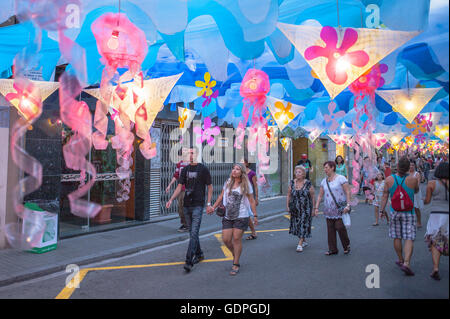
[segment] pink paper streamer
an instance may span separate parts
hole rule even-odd
[[[68,195],[72,214],[84,218],[88,218],[95,217],[102,207],[98,204],[81,199],[89,190],[95,182],[96,176],[96,171],[94,166],[86,159],[91,147],[92,122],[90,110],[85,102],[75,100],[75,96],[78,96],[82,88],[77,78],[65,72],[60,79],[60,88],[59,92],[60,102],[60,113],[62,121],[71,128],[74,133],[67,143],[63,148],[63,153],[67,167],[76,170],[89,173],[91,175],[91,179],[88,183],[80,185],[79,189],[73,192]]]
[[[24,117],[19,118],[13,126],[10,145],[10,149],[13,161],[19,167],[20,171],[26,173],[28,176],[19,180],[18,185],[14,186],[12,200],[14,209],[17,216],[22,219],[22,223],[10,223],[5,226],[5,231],[6,237],[11,247],[21,249],[28,249],[34,247],[40,242],[45,230],[45,224],[42,215],[26,208],[23,204],[23,198],[27,195],[39,189],[42,183],[42,165],[33,157],[29,155],[21,145],[21,140],[26,133],[28,127],[34,123],[40,116],[42,112],[42,103],[39,89],[29,80],[20,78],[15,80],[14,87],[17,93],[10,93],[6,95],[6,99],[10,102],[17,99],[19,103],[18,108],[22,113]]]

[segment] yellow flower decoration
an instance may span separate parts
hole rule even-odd
[[[414,138],[411,134],[410,136],[406,137],[405,138],[406,144],[409,146],[413,145],[415,139]]]
[[[389,155],[390,154],[393,154],[394,153],[394,149],[391,147],[389,147],[387,151]]]
[[[184,109],[181,118],[179,115],[178,120],[180,124],[180,128],[184,128],[185,122],[187,120],[188,114],[187,109]]]
[[[415,136],[419,134],[424,134],[426,131],[426,127],[427,123],[426,120],[419,121],[417,118],[415,118],[413,123],[407,123],[406,126],[409,129],[414,129],[412,133]]]
[[[274,116],[277,121],[282,121],[283,125],[287,125],[294,117],[294,115],[290,110],[292,106],[292,105],[289,101],[286,106],[286,108],[283,103],[279,101],[278,101],[274,103],[274,106],[280,111],[275,113]]]
[[[400,145],[398,144],[394,145],[392,145],[393,150],[398,151],[400,147]]]
[[[206,91],[206,97],[211,96],[213,93],[212,88],[215,87],[216,83],[216,81],[215,80],[211,81],[211,76],[209,72],[206,72],[204,75],[204,81],[206,82],[201,81],[197,81],[195,82],[195,86],[203,88],[197,93],[198,96],[202,96]]]
[[[443,125],[445,126],[436,126],[436,128],[434,134],[442,140],[444,141],[448,141],[449,135],[449,126],[447,125]]]

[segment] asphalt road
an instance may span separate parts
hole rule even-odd
[[[431,256],[423,239],[425,228],[418,230],[411,266],[417,275],[408,278],[394,263],[396,259],[392,240],[388,238],[388,227],[384,219],[379,227],[373,227],[373,207],[362,203],[352,215],[352,225],[349,229],[352,250],[349,255],[344,255],[339,239],[339,255],[325,257],[324,252],[328,249],[327,244],[325,218],[321,215],[313,220],[313,229],[309,244],[302,253],[296,253],[297,238],[288,234],[289,220],[286,216],[280,215],[262,222],[258,227],[258,240],[244,241],[240,272],[234,277],[229,275],[232,263],[221,246],[220,236],[211,234],[201,237],[201,243],[206,259],[193,267],[192,273],[184,273],[183,263],[187,245],[186,241],[85,267],[81,269],[84,276],[76,289],[64,289],[68,273],[60,273],[26,282],[0,288],[0,298],[69,298],[74,299],[93,298],[144,298],[171,299],[175,298],[236,299],[264,299],[268,298],[287,299],[331,298],[374,299],[432,299],[449,298],[449,268],[448,257],[441,257],[441,281],[437,282],[429,277],[432,267]],[[368,288],[366,282],[375,284],[376,288]],[[423,221],[424,226],[429,216],[424,216]],[[379,281],[374,277],[379,272]]]

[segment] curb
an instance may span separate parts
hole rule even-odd
[[[73,260],[70,264],[75,264],[81,266],[100,262],[109,259],[118,258],[137,253],[141,251],[150,249],[183,241],[188,239],[185,234],[175,234],[167,237],[154,240],[150,242],[137,244],[133,246],[130,246],[114,249],[107,251],[100,255],[99,254],[86,256],[77,260]],[[30,280],[64,271],[65,271],[67,264],[58,264],[51,267],[37,269],[2,280],[0,280],[0,288],[14,284]],[[216,225],[215,226],[211,226],[204,229],[199,232],[199,236],[200,236],[216,232],[222,229]],[[283,210],[269,213],[259,220],[259,223],[263,222],[269,218],[277,215],[287,213]]]

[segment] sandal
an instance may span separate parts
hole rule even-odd
[[[257,239],[257,236],[252,234],[252,235],[249,236],[245,239],[248,240],[253,240]]]
[[[415,275],[413,271],[407,266],[404,264],[399,268],[408,276],[413,276]]]
[[[334,252],[328,251],[324,254],[327,256],[336,255],[338,254],[338,251]]]
[[[240,264],[234,264],[232,265],[237,267],[239,268],[235,269],[232,268],[230,272],[230,275],[235,275],[239,272],[240,266]]]
[[[438,271],[433,271],[430,275],[430,277],[434,279],[435,280],[439,281],[441,279]]]

